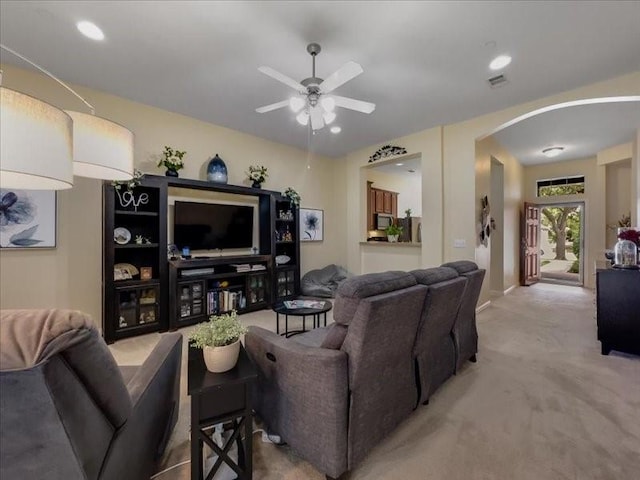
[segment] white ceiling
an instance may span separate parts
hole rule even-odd
[[[632,141],[636,130],[640,128],[640,102],[617,103],[586,105],[559,109],[529,118],[494,134],[495,139],[524,165],[532,165],[584,158],[595,155],[599,151],[617,145]],[[564,150],[558,157],[548,158],[542,154],[542,150],[552,146],[562,146]]]
[[[370,168],[384,173],[404,176],[421,175],[421,156],[409,155],[408,156],[395,158],[394,160],[379,164],[373,163]]]
[[[589,1],[485,2],[328,2],[86,1],[1,1],[0,6],[0,40],[65,80],[273,140],[334,157],[431,127],[458,121],[640,69],[640,2]],[[287,109],[257,115],[254,108],[289,97],[291,90],[258,72],[257,68],[265,64],[299,81],[310,75],[311,62],[305,46],[311,42],[319,42],[324,49],[317,59],[317,74],[324,78],[350,59],[361,64],[365,73],[338,89],[335,93],[377,103],[376,110],[370,116],[340,109],[336,122],[343,132],[335,136],[325,128],[310,138]],[[505,52],[515,59],[504,71],[510,84],[491,90],[485,81],[496,73],[487,69],[490,59]],[[75,30],[75,22],[86,19],[97,23],[105,32],[107,39],[100,44],[84,38]],[[22,62],[3,52],[0,60],[24,66]]]

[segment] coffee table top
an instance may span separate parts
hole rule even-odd
[[[331,302],[320,298],[308,297],[296,297],[295,299],[287,300],[286,301],[300,301],[304,300],[318,302],[322,304],[322,308],[289,308],[285,305],[285,301],[281,301],[275,303],[272,308],[274,312],[281,314],[293,316],[303,316],[316,315],[328,312],[333,308]]]

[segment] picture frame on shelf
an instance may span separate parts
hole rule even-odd
[[[151,280],[153,277],[153,273],[152,267],[141,267],[140,270],[140,276],[141,280]]]
[[[2,207],[2,220],[0,228],[0,248],[7,249],[33,249],[56,248],[57,204],[57,195],[55,191],[8,189],[0,189],[0,203]]]
[[[299,234],[301,242],[318,242],[323,241],[324,233],[324,211],[320,209],[300,208],[299,215],[300,220],[299,225]]]

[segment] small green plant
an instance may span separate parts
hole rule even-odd
[[[544,266],[549,264],[552,262],[549,260],[542,260],[541,262],[541,266]]]
[[[131,191],[137,186],[141,183],[141,180],[144,175],[140,170],[134,169],[133,179],[122,181],[112,181],[111,184],[116,191],[120,191],[124,186],[127,191]]]
[[[299,194],[291,187],[287,187],[285,191],[281,194],[285,197],[289,198],[290,201],[293,205],[298,206],[300,205],[301,198]]]
[[[405,214],[407,218],[411,217],[412,210],[411,208],[407,208],[409,209],[405,210]]]
[[[402,234],[403,230],[403,228],[404,227],[393,224],[392,224],[385,228],[385,231],[386,235],[393,236]]]
[[[259,166],[255,166],[251,165],[246,173],[248,177],[252,182],[256,182],[261,184],[265,182],[265,181],[268,176],[267,168],[261,165]]]
[[[568,271],[568,273],[580,273],[580,262],[579,260],[575,260],[572,264]]]
[[[212,347],[219,347],[229,345],[236,342],[247,330],[238,320],[236,311],[234,310],[229,313],[210,316],[210,321],[199,324],[189,336],[189,340],[190,344],[197,348],[201,349],[207,346]]]
[[[159,167],[163,166],[169,170],[177,171],[184,168],[183,158],[186,153],[186,151],[173,150],[170,146],[165,146],[162,155],[164,156],[158,162],[157,166]]]

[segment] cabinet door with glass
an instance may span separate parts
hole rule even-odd
[[[292,296],[296,294],[296,288],[295,269],[281,269],[276,272],[276,293],[277,299],[283,299],[281,298]]]
[[[247,276],[247,281],[248,285],[247,292],[247,307],[248,307],[267,302],[268,298],[268,292],[267,285],[268,287],[267,274],[265,273],[261,273],[259,274],[251,274]]]
[[[116,331],[127,330],[133,328],[137,328],[156,325],[159,320],[158,302],[159,298],[159,285],[152,286],[124,287],[117,289],[115,310],[116,314]]]

